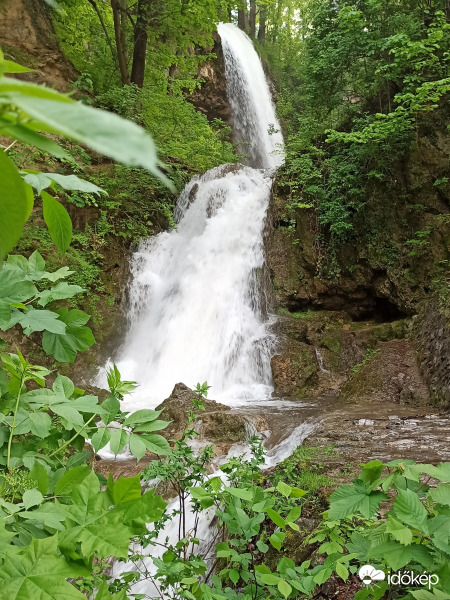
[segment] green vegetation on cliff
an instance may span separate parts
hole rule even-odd
[[[316,269],[325,275],[338,275],[341,269],[352,268],[341,249],[347,244],[356,245],[361,260],[368,260],[372,269],[391,270],[409,286],[447,287],[448,220],[446,215],[450,198],[448,178],[448,93],[450,89],[450,13],[448,3],[443,0],[392,2],[381,0],[305,0],[283,3],[292,18],[279,34],[268,38],[262,51],[279,86],[278,109],[286,134],[286,163],[278,178],[280,193],[287,198],[285,219],[294,223],[314,210],[317,215],[316,233],[324,254]]]

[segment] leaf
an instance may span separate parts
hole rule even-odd
[[[405,546],[396,541],[391,541],[379,545],[369,551],[368,556],[372,558],[384,558],[391,569],[396,570],[400,569],[412,561],[418,562],[427,568],[429,568],[432,564],[432,558],[428,550],[424,546],[416,544]]]
[[[69,494],[71,491],[82,483],[86,477],[88,477],[91,471],[89,466],[86,465],[82,466],[76,467],[66,472],[57,483],[55,487],[55,494],[58,495]]]
[[[110,395],[101,405],[101,406],[105,413],[103,417],[103,421],[106,425],[110,423],[116,416],[120,410],[120,403],[118,399],[114,395]]]
[[[153,434],[149,435],[141,435],[141,438],[144,443],[149,451],[155,454],[164,456],[170,454],[171,452],[170,446],[166,439],[159,435]]]
[[[125,426],[132,426],[138,424],[146,423],[148,421],[152,421],[156,420],[162,411],[152,410],[147,409],[143,409],[132,413],[128,416],[124,422]]]
[[[269,546],[260,540],[259,539],[256,543],[256,545],[260,552],[261,552],[264,554],[268,552]]]
[[[111,434],[110,447],[112,453],[116,455],[125,447],[128,441],[129,434],[122,428],[116,430]]]
[[[273,547],[280,551],[285,538],[285,533],[279,531],[274,533],[269,537],[269,541]]]
[[[280,593],[285,597],[283,598],[288,598],[288,597],[292,591],[292,587],[283,579],[279,579],[281,580],[278,583],[278,589]]]
[[[85,600],[85,596],[65,579],[70,578],[86,577],[91,575],[90,569],[74,563],[69,563],[59,555],[56,535],[43,539],[35,539],[25,548],[6,554],[0,573],[2,596],[11,600],[28,600],[32,599],[47,600]]]
[[[49,290],[45,290],[40,293],[38,303],[41,306],[45,306],[52,301],[71,298],[77,294],[78,294],[86,290],[77,285],[70,285],[65,282],[60,282]]]
[[[430,491],[430,495],[434,502],[446,506],[450,506],[450,484],[446,483],[440,483],[436,488]]]
[[[416,493],[409,489],[406,490],[399,490],[398,494],[393,504],[393,513],[396,518],[405,523],[427,534],[426,528],[427,512]]]
[[[1,184],[0,193],[0,261],[9,252],[13,249],[22,233],[23,227],[31,211],[33,204],[33,196],[29,192],[30,188],[24,182],[17,170],[17,169],[4,150],[0,149],[0,180]]]
[[[412,534],[411,530],[395,519],[391,516],[389,516],[387,524],[386,531],[392,535],[392,537],[404,545],[409,545],[412,541]]]
[[[237,570],[233,569],[232,568],[229,572],[229,576],[231,581],[236,585],[240,578],[239,572]]]
[[[259,578],[264,584],[274,586],[272,585],[277,585],[281,578],[274,574],[270,573],[264,573],[260,575],[259,574]]]
[[[37,173],[29,173],[23,176],[26,183],[36,190],[37,194],[40,195],[43,190],[50,187],[52,183],[51,178],[47,175],[38,171]]]
[[[144,442],[140,438],[140,436],[133,433],[131,433],[129,442],[130,448],[130,452],[136,457],[137,461],[141,460],[145,456],[146,452],[146,446]]]
[[[142,493],[140,481],[140,476],[125,478],[121,476],[114,484],[113,491],[113,500],[116,505],[121,503],[140,498]]]
[[[269,507],[266,511],[270,519],[279,527],[283,529],[284,529],[286,525],[284,520],[279,513],[270,508]]]
[[[73,271],[70,271],[68,267],[66,266],[65,266],[52,273],[45,272],[42,276],[43,279],[47,279],[52,282],[68,277],[69,275],[73,273]]]
[[[290,496],[292,490],[291,486],[281,481],[279,481],[276,487],[277,491],[287,498]]]
[[[46,468],[40,462],[36,460],[31,470],[29,475],[31,480],[36,482],[37,488],[42,494],[46,494],[48,489],[49,477]]]
[[[160,431],[168,427],[171,422],[160,420],[156,420],[151,422],[138,425],[134,428],[134,431],[139,432],[146,432],[148,433],[156,431]]]
[[[53,241],[56,246],[61,253],[65,252],[69,246],[72,238],[72,222],[65,208],[58,201],[45,191],[41,191],[41,196],[43,200],[43,215]]]
[[[67,552],[81,552],[84,557],[91,557],[95,554],[100,557],[114,556],[118,558],[127,558],[130,540],[136,536],[141,535],[147,531],[146,524],[160,518],[166,505],[160,498],[153,495],[153,491],[144,494],[138,498],[123,503],[111,509],[111,500],[109,491],[101,492],[98,479],[92,471],[88,476],[72,490],[70,497],[72,501],[72,505],[63,505],[68,514],[65,531],[58,534],[60,539],[61,547]]]
[[[157,167],[157,159],[155,145],[150,135],[143,129],[134,123],[109,112],[89,107],[79,102],[75,103],[64,97],[50,99],[36,96],[40,88],[28,84],[27,91],[31,94],[8,92],[5,96],[27,113],[50,127],[52,131],[73,139],[99,153],[125,164],[144,167],[168,184],[168,181]],[[23,86],[19,91],[25,92]]]
[[[40,310],[31,308],[20,318],[19,322],[23,329],[25,334],[29,335],[34,332],[39,331],[46,331],[51,333],[60,335],[66,333],[66,325],[59,319],[59,315],[55,312],[46,310]]]
[[[349,575],[349,571],[348,570],[343,564],[338,562],[337,564],[336,562],[336,569],[335,569],[337,574],[344,582],[348,580]]]
[[[3,73],[7,74],[18,73],[22,73],[33,72],[34,70],[23,66],[12,61],[8,60],[3,60],[2,65]]]
[[[330,508],[328,512],[330,520],[337,520],[359,511],[365,518],[371,518],[378,509],[382,500],[387,499],[387,495],[379,491],[373,491],[369,492],[368,486],[363,482],[356,480],[353,485],[345,485],[338,488],[330,497]]]
[[[108,444],[111,438],[111,434],[110,430],[106,427],[101,427],[92,435],[91,442],[95,452],[97,452]]]
[[[233,496],[241,499],[247,501],[251,501],[253,498],[253,494],[254,493],[249,490],[239,488],[229,487],[225,487],[225,490]]]
[[[0,133],[5,136],[14,138],[25,144],[35,147],[42,151],[55,157],[69,161],[73,161],[72,156],[52,140],[30,129],[24,125],[15,123],[13,124],[0,127]]]
[[[26,490],[23,495],[22,500],[24,505],[27,510],[33,506],[37,506],[41,504],[44,499],[42,493],[38,490],[34,488],[30,490]]]
[[[54,356],[57,361],[64,362],[74,362],[78,351],[87,349],[92,346],[95,342],[92,332],[89,328],[82,326],[91,318],[87,314],[79,310],[69,310],[66,308],[61,308],[56,311],[59,315],[60,320],[67,325],[65,335],[54,334],[49,332],[44,332],[42,343],[45,352]]]
[[[30,412],[28,416],[30,421],[30,427],[33,434],[42,439],[46,438],[50,434],[51,420],[50,416],[44,412]]]
[[[55,182],[65,190],[74,191],[80,191],[85,193],[98,194],[96,195],[104,194],[108,194],[105,190],[92,183],[82,179],[73,174],[69,175],[63,175],[55,173],[47,173],[46,176],[50,179]]]

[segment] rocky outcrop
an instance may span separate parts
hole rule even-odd
[[[387,342],[381,342],[354,371],[341,390],[340,395],[344,399],[359,402],[371,401],[377,404],[386,402],[426,406],[429,402],[430,398],[428,390],[420,374],[415,351],[412,342],[408,340],[394,340]]]
[[[446,409],[450,408],[450,306],[448,301],[444,302],[437,299],[425,305],[419,313],[414,326],[413,333],[414,344],[418,353],[421,373],[429,387],[433,402],[440,407]]]
[[[378,392],[382,398],[390,399],[394,392],[390,387],[374,385],[371,393],[369,382],[374,382],[374,375],[368,371],[369,357],[381,355],[379,369],[385,369],[387,380],[391,375],[396,377],[395,390],[403,389],[401,401],[407,401],[408,389],[412,386],[414,397],[423,399],[426,395],[418,369],[415,353],[411,343],[403,339],[408,332],[409,322],[402,320],[389,323],[363,322],[353,322],[346,311],[312,311],[288,314],[284,311],[279,317],[276,327],[276,331],[279,342],[278,353],[272,358],[272,369],[276,395],[301,397],[320,394],[327,389],[337,389],[343,385],[348,378],[356,387],[359,381],[364,382],[368,379],[366,396],[372,393],[374,400]],[[394,363],[398,366],[399,372],[395,374],[390,372]],[[354,396],[349,387],[348,394]],[[361,370],[361,375],[356,376]]]
[[[66,91],[73,80],[77,79],[77,72],[73,66],[62,53],[56,39],[50,14],[50,8],[45,2],[33,0],[0,0],[0,45],[6,57],[35,70],[35,72],[18,75],[18,78],[37,83],[44,83],[61,91]]]
[[[156,408],[162,411],[160,418],[171,422],[168,428],[161,433],[168,439],[175,439],[180,437],[185,428],[190,411],[194,412],[198,416],[191,426],[199,435],[199,441],[213,443],[216,447],[216,454],[223,454],[233,443],[245,441],[258,432],[266,431],[270,426],[262,415],[243,411],[235,412],[225,405],[209,399],[202,399],[203,410],[194,408],[193,400],[199,400],[198,395],[191,389],[182,383],[177,383],[170,396]]]
[[[224,59],[220,37],[216,32],[213,34],[214,44],[213,48],[207,48],[208,54],[214,54],[215,58],[209,58],[200,64],[197,71],[197,76],[201,83],[200,87],[195,89],[188,98],[198,110],[207,116],[208,120],[220,119],[227,124],[231,126],[231,108],[227,97]]]

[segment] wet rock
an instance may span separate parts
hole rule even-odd
[[[294,396],[300,398],[304,396],[310,388],[317,384],[318,380],[317,372],[318,368],[317,358],[313,347],[309,345],[284,336],[281,342],[281,348],[280,353],[274,356],[271,361],[272,373],[276,396]]]
[[[163,410],[159,418],[171,422],[168,428],[160,433],[168,439],[178,438],[184,430],[189,413],[192,409],[198,416],[195,422],[192,426],[199,435],[199,442],[210,442],[217,445],[217,453],[222,453],[227,451],[231,444],[247,440],[255,434],[266,430],[270,427],[263,416],[253,412],[249,414],[244,411],[235,412],[231,411],[230,407],[209,399],[203,399],[204,411],[194,408],[192,400],[198,398],[197,394],[183,383],[177,383],[171,394],[156,410]]]
[[[171,437],[179,435],[184,430],[188,416],[190,411],[194,409],[193,399],[198,399],[198,395],[191,389],[183,383],[177,383],[174,388],[170,396],[156,408],[162,412],[159,418],[166,421],[172,421],[167,429],[162,432],[166,437]],[[203,399],[204,411],[195,410],[196,414],[202,414],[219,411],[223,413],[231,410],[230,407],[209,399]]]

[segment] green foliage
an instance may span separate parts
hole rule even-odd
[[[74,362],[78,351],[88,349],[95,341],[90,329],[85,326],[90,316],[79,310],[70,311],[66,308],[58,308],[54,310],[47,310],[47,305],[74,297],[84,291],[79,285],[72,285],[60,280],[68,277],[71,273],[67,267],[63,267],[53,272],[46,271],[45,261],[37,250],[27,259],[20,255],[10,255],[0,271],[0,330],[6,331],[20,324],[26,336],[36,332],[43,332],[42,342],[45,352],[52,355],[60,362]],[[46,282],[56,283],[48,289]]]
[[[47,88],[4,76],[5,70],[11,70],[11,63],[5,60],[0,50],[0,134],[30,144],[58,158],[69,158],[62,148],[37,131],[51,132],[72,139],[114,159],[132,165],[145,167],[167,183],[168,181],[158,169],[155,146],[152,139],[142,128],[115,115],[74,102],[70,97]],[[53,196],[42,190],[55,183],[65,189],[96,192],[101,191],[74,177],[66,178],[55,175],[51,177],[37,173],[26,174],[24,181],[7,154],[7,150],[0,150],[0,169],[3,188],[0,205],[0,258],[13,249],[33,208],[33,193],[29,183],[37,188],[43,200],[44,217],[54,242],[61,252],[66,251],[72,236],[72,226],[64,207]]]
[[[414,136],[428,113],[444,107],[450,88],[450,26],[444,13],[445,3],[441,0],[430,0],[425,9],[420,2],[387,2],[383,0],[339,0],[333,3],[322,0],[307,0],[301,3],[301,20],[295,15],[290,2],[276,2],[283,7],[279,16],[270,14],[273,41],[263,48],[281,87],[278,108],[286,134],[286,163],[279,174],[279,182],[289,193],[288,210],[295,219],[305,207],[316,206],[322,244],[329,248],[331,261],[342,243],[358,237],[368,240],[379,248],[389,241],[389,215],[393,214],[394,202],[402,192],[398,176],[400,162],[406,159],[415,142]],[[385,219],[367,211],[381,196],[389,199],[382,208]],[[285,19],[284,11],[291,11],[292,27],[282,30],[277,18]],[[390,258],[379,256],[384,265]]]
[[[433,579],[433,590],[437,597],[450,593],[448,573],[448,562],[450,557],[449,528],[450,484],[450,463],[442,463],[437,466],[397,460],[385,464],[376,459],[364,465],[359,477],[350,485],[341,486],[330,496],[330,508],[325,514],[321,529],[311,538],[311,542],[323,542],[318,551],[326,554],[329,567],[340,575],[337,566],[345,558],[346,562],[351,561],[350,572],[355,572],[357,565],[369,564],[385,572],[399,570],[435,574],[439,580]],[[419,599],[424,592],[407,586],[402,590],[406,596],[409,591]],[[381,503],[389,500],[389,510],[381,518]],[[317,574],[322,573],[328,578],[332,573],[326,572],[325,564],[316,568]],[[435,488],[428,487],[433,478],[439,482]],[[361,591],[356,598],[361,599],[366,597]]]

